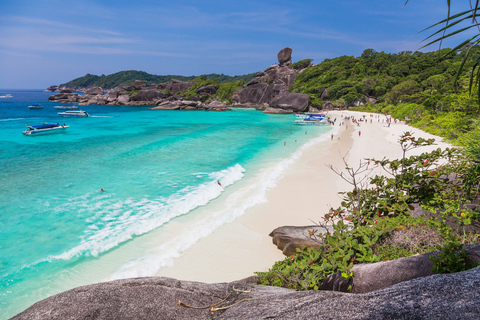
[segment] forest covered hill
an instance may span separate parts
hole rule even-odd
[[[433,52],[403,52],[393,54],[367,49],[359,57],[345,56],[325,60],[313,67],[307,69],[298,76],[289,91],[309,94],[312,106],[320,106],[326,101],[331,101],[336,106],[349,106],[361,111],[386,112],[399,119],[410,119],[411,124],[453,141],[472,129],[476,125],[470,120],[478,118],[479,105],[478,96],[469,94],[470,73],[476,54],[465,57],[466,50],[462,50],[448,54],[452,50],[446,48]],[[365,98],[375,98],[376,104],[367,102],[359,106],[360,102],[371,100]],[[471,47],[470,52],[480,52],[480,47]],[[458,74],[459,66],[464,63],[463,71]]]
[[[127,86],[132,84],[136,80],[143,80],[147,81],[147,85],[154,84],[164,83],[175,79],[183,81],[190,81],[196,79],[197,76],[164,75],[155,75],[142,71],[128,70],[130,71],[122,71],[108,75],[101,75],[101,76],[89,74],[75,79],[60,85],[61,86],[66,86],[76,88],[80,87],[85,88],[87,87],[98,86],[104,89],[111,89],[120,86]],[[210,80],[216,80],[221,83],[230,82],[234,82],[238,80],[242,80],[248,82],[255,77],[256,73],[234,76],[230,76],[222,74],[216,74],[214,73],[203,76]]]

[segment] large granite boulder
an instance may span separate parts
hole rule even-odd
[[[287,226],[279,227],[275,229],[268,235],[272,237],[273,243],[282,251],[284,255],[289,256],[296,253],[296,249],[302,250],[307,247],[312,247],[316,249],[320,247],[321,243],[310,236],[310,232],[314,232],[312,233],[317,234],[322,230],[317,226],[314,225],[310,226],[303,226],[299,227],[293,226]]]
[[[321,108],[323,109],[321,110],[333,110],[335,107],[331,101],[327,101],[323,103]]]
[[[281,66],[286,64],[290,64],[291,62],[292,48],[288,47],[287,47],[283,49],[276,55]]]
[[[196,83],[190,82],[186,82],[175,79],[171,79],[173,80],[171,82],[163,83],[158,85],[159,89],[169,91],[173,94],[183,91],[194,85]]]
[[[113,89],[115,90],[110,90],[106,93],[105,98],[107,102],[107,103],[116,102],[117,99],[121,92],[119,89]]]
[[[215,94],[217,90],[216,90],[215,86],[211,85],[206,85],[201,87],[196,90],[196,93],[200,95],[209,95],[207,96],[213,95]]]
[[[294,113],[293,110],[289,109],[284,109],[276,108],[266,107],[263,112],[269,114],[292,114]]]
[[[122,94],[118,96],[117,100],[117,104],[120,105],[128,105],[128,104],[130,100],[130,95],[126,94]]]
[[[155,89],[142,89],[136,94],[131,97],[131,101],[154,101],[159,99],[166,98],[166,94],[162,92]]]
[[[51,101],[68,100],[71,95],[72,94],[66,93],[59,93],[54,95],[53,95],[49,97],[50,102]]]
[[[104,105],[106,104],[106,100],[104,96],[103,95],[99,95],[89,96],[85,97],[85,94],[84,96],[86,99],[85,98],[83,104],[90,105]]]
[[[294,93],[284,92],[275,97],[269,104],[269,107],[274,108],[287,109],[292,110],[295,112],[302,112],[307,111],[310,102],[310,98],[307,94]]]
[[[92,87],[85,90],[84,95],[103,95],[104,93],[103,89],[100,87]]]
[[[297,292],[283,288],[251,285],[243,283],[230,283],[208,284],[155,277],[120,280],[79,287],[48,298],[39,302],[12,318],[13,320],[60,319],[234,319],[480,319],[480,267],[455,274],[437,275],[411,280],[387,288],[364,294],[357,294],[327,291],[311,291]],[[200,309],[195,309],[190,307],[205,307]]]
[[[134,88],[134,90],[140,90],[145,87],[146,87],[147,81],[143,80],[135,80],[133,84],[132,85]]]
[[[215,100],[211,100],[206,103],[202,104],[205,108],[205,110],[216,111],[224,111],[231,110],[226,104],[226,103]]]
[[[272,99],[273,95],[273,90],[274,86],[264,83],[256,83],[248,86],[236,92],[233,98],[236,102],[242,105],[253,106],[262,106],[267,103]]]

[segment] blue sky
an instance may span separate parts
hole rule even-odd
[[[53,84],[60,84],[89,73],[98,75],[109,74],[124,70],[139,70],[154,74],[197,75],[212,73],[238,75],[260,71],[277,62],[277,52],[287,46],[293,48],[293,62],[310,57],[315,63],[342,55],[358,56],[367,48],[393,53],[410,50],[415,51],[421,47],[420,41],[428,34],[416,33],[446,17],[447,9],[446,1],[430,0],[412,0],[404,7],[405,0],[344,1],[340,0],[285,1],[281,0],[269,1],[255,0],[229,1],[143,0],[138,2],[121,0],[112,1],[20,0],[1,0],[0,5],[0,88],[45,88]],[[463,0],[454,10],[466,9],[469,1]],[[437,50],[437,46],[422,51]]]

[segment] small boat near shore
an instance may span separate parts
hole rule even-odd
[[[43,106],[40,104],[31,104],[33,105],[29,105],[28,108],[31,109],[43,109]]]
[[[10,94],[7,94],[0,96],[0,98],[10,98],[14,97]]]
[[[55,109],[68,110],[73,110],[78,109],[78,106],[72,105],[67,105],[63,106],[54,106]]]
[[[297,119],[293,121],[293,123],[301,125],[320,125],[329,124],[329,122],[325,114],[319,113],[309,113],[305,114],[297,114],[295,115]]]
[[[33,135],[43,134],[50,133],[54,133],[63,132],[66,128],[70,127],[66,125],[65,124],[61,125],[58,123],[42,123],[41,125],[27,126],[28,129],[22,132],[23,134],[28,136]]]
[[[81,110],[74,110],[72,111],[67,111],[58,113],[58,115],[65,117],[87,117],[91,116],[85,111]]]

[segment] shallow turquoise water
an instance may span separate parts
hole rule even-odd
[[[61,118],[53,107],[59,103],[47,102],[49,94],[39,91],[0,91],[0,96],[9,93],[15,97],[0,99],[0,314],[7,318],[21,311],[36,301],[74,286],[88,282],[101,281],[105,274],[82,279],[80,270],[100,262],[126,245],[135,246],[137,237],[161,228],[179,216],[192,214],[199,206],[207,206],[214,199],[221,201],[222,193],[256,174],[268,164],[277,163],[289,158],[303,144],[313,137],[331,128],[325,127],[306,127],[292,125],[292,116],[269,115],[250,109],[238,109],[226,112],[182,111],[152,111],[145,107],[81,106],[93,116],[86,118]],[[64,133],[36,136],[25,136],[20,133],[26,126],[42,122],[61,122],[71,126]],[[39,110],[29,110],[27,105],[40,102],[45,108]],[[149,275],[157,269],[146,268],[138,274]]]

